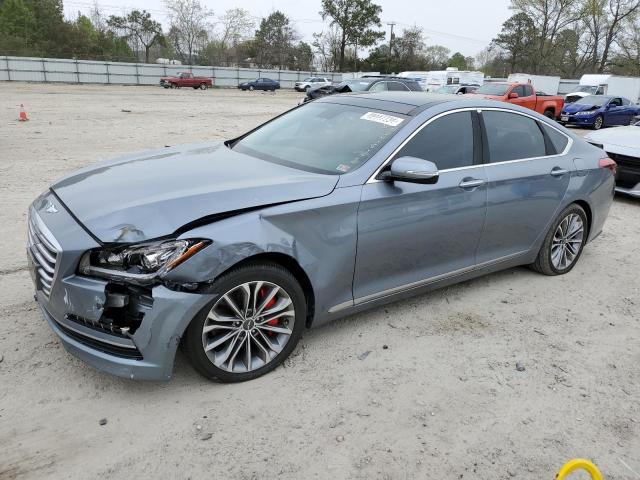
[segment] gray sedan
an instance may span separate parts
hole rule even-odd
[[[613,199],[615,163],[600,150],[542,116],[516,106],[478,99],[413,93],[334,95],[296,108],[233,140],[161,149],[90,166],[56,182],[33,203],[29,211],[28,257],[39,307],[48,323],[69,352],[105,372],[134,379],[170,379],[177,347],[182,344],[194,367],[207,378],[231,382],[252,379],[271,371],[291,353],[304,330],[388,302],[506,268],[527,264],[544,275],[566,274],[574,267],[587,243],[600,235]]]

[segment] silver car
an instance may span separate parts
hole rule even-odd
[[[69,352],[104,372],[135,379],[170,379],[177,347],[182,344],[194,367],[208,378],[229,382],[253,379],[275,368],[291,353],[304,330],[388,302],[506,268],[527,264],[545,275],[566,274],[575,266],[585,245],[600,234],[613,199],[615,163],[599,150],[543,116],[513,105],[456,96],[392,92],[380,94],[336,95],[300,106],[233,140],[161,149],[90,166],[56,182],[31,205],[29,212],[28,257],[36,289],[36,299],[47,322]]]

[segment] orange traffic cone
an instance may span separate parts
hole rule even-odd
[[[23,122],[28,121],[28,118],[26,112],[25,112],[23,104],[20,105],[19,121]]]

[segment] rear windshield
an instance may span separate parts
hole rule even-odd
[[[356,169],[368,160],[391,138],[404,123],[407,117],[399,114],[377,111],[348,105],[312,102],[297,108],[266,124],[237,142],[232,148],[240,152],[269,161],[313,172],[329,174],[341,174]]]
[[[510,86],[503,84],[485,84],[473,93],[480,94],[500,96],[505,95],[508,90]]]

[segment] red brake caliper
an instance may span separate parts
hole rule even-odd
[[[276,299],[274,296],[265,306],[263,310],[268,310],[276,304]],[[279,322],[279,318],[275,318],[265,323],[268,325],[273,326],[277,326]],[[267,296],[267,291],[264,287],[260,289],[259,294],[260,297],[263,298]],[[265,333],[269,336],[273,336],[274,332],[269,331]]]

